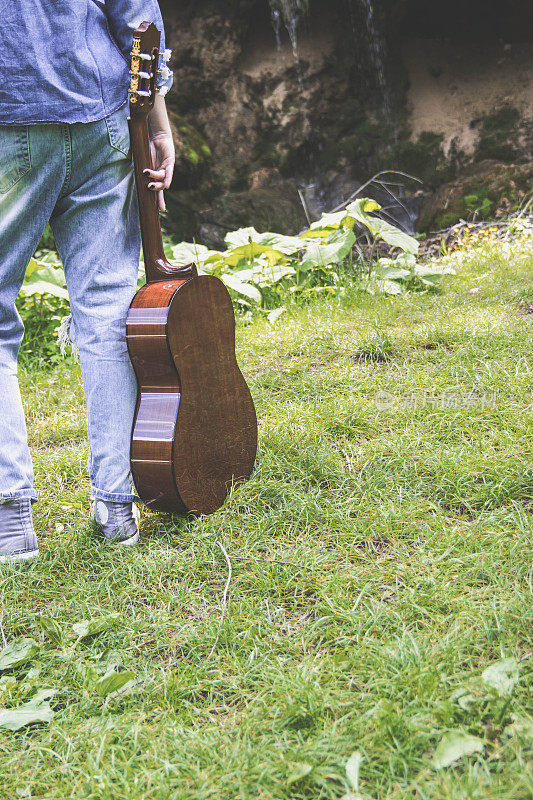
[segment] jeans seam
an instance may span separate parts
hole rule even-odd
[[[24,503],[19,503],[19,519],[21,527],[24,533],[24,550],[30,550],[30,536],[29,527],[26,514],[25,513],[26,509]]]
[[[60,196],[63,196],[69,188],[70,184],[72,165],[72,146],[70,130],[70,126],[65,122],[63,125],[63,133],[65,156],[65,179],[61,191]]]
[[[141,499],[134,493],[115,493],[102,490],[93,487],[91,494],[92,499],[97,499],[106,500],[112,502],[137,502]]]
[[[14,500],[25,498],[29,498],[30,500],[35,501],[38,499],[38,496],[34,489],[25,489],[12,492],[2,493],[0,491],[0,504],[4,503],[8,503]]]

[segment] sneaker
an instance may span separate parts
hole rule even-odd
[[[132,503],[114,502],[94,498],[91,509],[91,515],[107,541],[117,545],[133,545],[139,541],[139,511],[136,505]]]
[[[39,553],[37,540],[33,525],[31,507],[31,500],[27,498],[22,498],[0,504],[0,563],[13,562],[28,560],[38,557]]]

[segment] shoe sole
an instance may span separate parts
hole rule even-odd
[[[140,537],[138,532],[131,537],[125,540],[109,540],[109,543],[115,546],[130,546],[134,545],[138,542]]]
[[[32,551],[27,551],[5,555],[0,555],[0,563],[15,563],[21,561],[26,561],[38,558],[39,556],[39,550],[34,550]]]

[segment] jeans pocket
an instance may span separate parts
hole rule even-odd
[[[0,125],[0,194],[6,194],[31,168],[31,161],[29,131],[28,126],[22,125]]]
[[[104,117],[107,129],[109,141],[112,147],[128,157],[130,150],[130,138],[127,117],[127,106],[123,105],[117,110]]]

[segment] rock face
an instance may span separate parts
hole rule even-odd
[[[268,0],[161,0],[176,83],[167,100],[177,146],[178,159],[167,224],[181,237],[195,236],[209,245],[219,245],[227,229],[253,224],[291,234],[306,224],[305,210],[313,216],[336,206],[377,170],[396,167],[424,179],[424,202],[425,225],[431,225],[438,216],[438,188],[478,162],[488,159],[520,165],[531,159],[532,81],[533,46],[516,41],[486,41],[482,30],[478,43],[435,41],[443,26],[435,3],[420,24],[420,2],[404,0],[310,0],[309,15],[298,23],[295,42],[280,25],[280,49],[276,47]],[[515,12],[520,5],[523,0],[509,0]],[[462,29],[469,24],[463,8]]]

